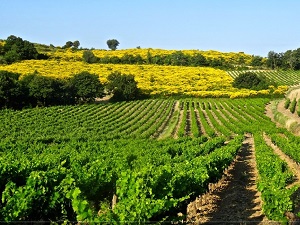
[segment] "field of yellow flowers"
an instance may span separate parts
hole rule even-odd
[[[193,67],[171,66],[145,65],[132,65],[110,64],[89,64],[82,61],[48,60],[27,60],[9,65],[0,65],[0,70],[5,70],[19,73],[23,75],[34,73],[35,71],[42,75],[60,78],[69,77],[77,73],[85,71],[98,75],[101,82],[105,83],[108,75],[114,71],[118,71],[125,74],[130,74],[134,75],[140,89],[144,92],[153,95],[186,95],[198,97],[231,97],[231,98],[263,95],[267,95],[271,92],[282,93],[286,90],[283,86],[278,89],[273,89],[260,91],[246,90],[239,90],[232,87],[233,78],[225,71],[208,67]]]
[[[101,58],[110,57],[116,57],[121,58],[125,55],[131,55],[136,56],[138,55],[142,57],[142,59],[147,59],[149,53],[152,57],[165,55],[169,55],[176,52],[178,50],[151,49],[153,48],[141,49],[136,48],[134,49],[123,49],[114,51],[102,50],[92,50],[93,54],[97,57]],[[248,54],[241,52],[237,53],[233,52],[222,52],[211,50],[207,51],[195,50],[181,50],[181,52],[187,55],[192,55],[199,54],[203,55],[207,59],[222,59],[226,62],[233,64],[240,64],[242,59],[245,65],[251,65],[252,56]],[[68,61],[82,61],[82,55],[84,50],[79,50],[75,51],[71,49],[56,49],[58,48],[52,50],[54,51],[40,52],[48,55],[52,59],[60,59]]]

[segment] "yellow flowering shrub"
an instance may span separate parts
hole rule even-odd
[[[35,71],[44,76],[49,76],[59,78],[69,77],[80,72],[85,71],[98,75],[101,82],[105,83],[108,75],[114,71],[118,71],[124,74],[130,74],[134,75],[140,89],[146,93],[153,95],[165,95],[167,96],[176,94],[193,96],[198,97],[229,97],[231,98],[256,96],[261,95],[267,95],[271,92],[268,90],[260,91],[256,91],[245,89],[240,90],[235,88],[232,86],[233,78],[225,71],[208,67],[196,67],[174,66],[142,65],[114,64],[90,64],[79,61],[70,62],[59,60],[27,60],[9,65],[0,65],[0,70],[5,70],[22,74],[23,76],[34,72]],[[286,88],[280,86],[279,88],[272,87],[272,92],[276,94],[281,94],[285,92]]]
[[[144,60],[147,59],[148,54],[151,54],[152,57],[157,56],[168,55],[174,53],[179,50],[174,50],[154,49],[150,48],[146,49],[140,49],[134,48],[136,49],[124,49],[112,51],[110,50],[92,50],[95,56],[100,58],[109,57],[116,57],[120,58],[127,54],[128,55],[140,55]],[[207,51],[195,50],[180,50],[185,54],[192,56],[199,53],[203,55],[207,59],[218,59],[223,58],[227,63],[235,64],[239,63],[242,58],[246,65],[250,65],[252,59],[251,55],[241,52],[237,53],[231,52],[227,53],[216,51],[211,50]],[[82,61],[83,50],[61,49],[56,49],[55,51],[49,52],[42,52],[48,55],[52,59],[60,59],[68,61]]]

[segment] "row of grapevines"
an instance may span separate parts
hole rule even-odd
[[[1,126],[0,137],[4,139],[16,140],[21,138],[31,142],[36,141],[48,142],[55,141],[63,141],[76,138],[97,139],[111,139],[119,137],[121,134],[123,137],[138,136],[149,137],[156,132],[157,128],[163,123],[173,106],[172,101],[154,100],[148,100],[146,101],[138,101],[127,103],[118,103],[105,105],[99,104],[79,106],[55,107],[33,109],[16,112],[9,110],[5,110],[1,111],[0,116],[2,122]]]
[[[263,75],[272,80],[276,82],[277,84],[282,85],[292,85],[299,84],[299,81],[300,75],[299,71],[292,71],[290,70],[286,71],[266,70],[254,70],[250,72],[252,72],[259,75]],[[234,78],[235,78],[240,74],[247,72],[248,71],[228,71],[228,74]]]
[[[299,149],[300,145],[300,141],[299,137],[296,137],[292,135],[288,132],[285,132],[284,135],[276,133],[270,134],[272,142],[276,145],[287,155],[293,159],[297,162],[300,163],[300,153]]]
[[[293,210],[293,202],[291,199],[291,195],[296,191],[297,187],[293,187],[289,189],[286,187],[292,179],[293,175],[289,170],[286,162],[282,160],[274,153],[272,148],[267,145],[263,139],[262,134],[256,133],[254,137],[255,141],[256,157],[257,165],[259,173],[258,189],[261,193],[262,198],[263,202],[263,210],[267,217],[272,220],[276,221],[287,222],[287,218],[285,217],[285,213]]]
[[[207,141],[205,137],[196,139],[185,139],[158,141],[142,140],[87,141],[70,140],[69,142],[48,144],[39,142],[29,143],[21,140],[14,142],[1,142],[0,179],[0,188],[2,195],[0,215],[2,220],[10,221],[25,220],[51,220],[55,221],[64,220],[111,221],[146,221],[162,217],[166,211],[177,208],[183,200],[194,195],[206,191],[208,183],[219,178],[224,170],[232,160],[241,144],[241,138],[237,138],[227,146],[223,146],[225,138],[218,138]],[[113,210],[111,200],[115,194],[118,198]]]

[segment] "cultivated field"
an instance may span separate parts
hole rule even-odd
[[[287,215],[295,215],[299,210],[299,196],[296,191],[299,182],[295,168],[281,156],[287,155],[299,164],[299,148],[300,139],[282,128],[276,128],[275,124],[264,114],[269,98],[256,99],[196,99],[174,100],[144,100],[129,102],[26,109],[21,111],[3,110],[0,113],[1,124],[0,137],[1,162],[0,166],[2,199],[1,204],[1,218],[10,221],[28,220],[77,221],[110,221],[114,223],[121,221],[134,221],[138,222],[170,220],[183,220],[186,214],[189,221],[200,221],[201,215],[205,215],[206,221],[236,220],[265,221],[269,220],[280,221],[287,220]],[[249,199],[243,203],[244,213],[238,215],[232,205],[216,202],[215,212],[220,212],[218,217],[203,211],[208,201],[217,191],[224,200],[231,192],[240,197],[245,192]],[[245,182],[238,190],[227,189],[222,181],[227,180],[229,188],[229,177],[234,175],[237,159],[241,159],[241,165],[245,165],[245,155],[252,147],[253,156],[252,164],[238,179],[238,183]],[[254,179],[252,187],[253,195],[246,191],[248,178]],[[272,149],[271,140],[279,147],[276,152]],[[222,210],[231,214],[231,217],[222,217]],[[244,143],[245,134],[252,142]],[[252,199],[257,202],[257,206],[251,204]],[[193,204],[186,210],[188,203]],[[251,175],[254,170],[258,175]],[[240,198],[232,195],[232,199]],[[232,209],[229,213],[228,205]]]
[[[300,71],[292,71],[290,70],[286,71],[266,70],[253,70],[250,72],[254,72],[254,73],[259,75],[263,75],[270,79],[270,80],[274,81],[279,85],[287,85],[289,86],[294,85],[298,85],[300,82]],[[228,74],[233,78],[237,77],[239,74],[247,72],[245,71],[228,71]]]

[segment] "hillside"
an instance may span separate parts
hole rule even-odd
[[[239,68],[249,66],[253,57],[244,53],[224,53],[216,51],[182,50],[183,51],[152,49],[132,49],[111,51],[103,50],[90,50],[98,60],[100,62],[94,63],[87,63],[83,61],[83,54],[86,50],[65,49],[40,45],[36,45],[40,55],[46,55],[49,59],[31,60],[24,60],[7,65],[0,65],[0,70],[5,70],[18,73],[23,75],[27,75],[36,72],[44,76],[63,78],[85,71],[98,75],[101,82],[105,83],[109,74],[116,71],[126,74],[132,74],[138,83],[138,87],[145,93],[154,96],[170,96],[174,95],[200,97],[228,97],[233,98],[242,97],[267,96],[271,94],[280,95],[286,91],[286,87],[271,88],[267,90],[256,91],[252,90],[232,88],[233,79],[222,67]],[[202,66],[196,66],[201,60],[205,60]],[[140,59],[140,61],[132,62],[131,59],[134,60]],[[110,63],[103,63],[104,61]]]
[[[26,46],[33,50],[31,55],[24,53],[15,61],[13,56],[18,56],[17,50],[2,57],[1,74],[1,83],[7,92],[0,97],[3,107],[0,111],[0,175],[0,189],[2,197],[0,201],[0,220],[9,222],[32,221],[53,221],[57,223],[101,223],[109,221],[114,225],[128,220],[139,223],[184,222],[190,223],[247,221],[257,223],[295,221],[300,217],[299,171],[299,138],[282,128],[278,128],[265,114],[265,107],[273,97],[282,97],[288,86],[264,86],[265,90],[238,89],[233,87],[235,77],[251,69],[254,74],[248,74],[245,80],[262,75],[282,85],[290,85],[298,82],[298,75],[290,71],[258,70],[259,66],[252,67],[254,57],[241,53],[222,53],[214,51],[179,51],[144,49],[134,49],[110,51],[100,50],[85,50],[38,45],[37,53],[32,44],[17,39],[22,47]],[[149,99],[114,102],[95,102],[95,95],[79,94],[93,89],[98,96],[105,96],[111,75],[115,75],[118,83],[129,83],[129,76]],[[25,104],[22,110],[7,109],[15,104]],[[127,89],[121,86],[112,86],[114,90]],[[118,72],[132,75],[122,77]],[[290,74],[292,79],[287,79],[284,74]],[[137,86],[125,86],[130,89]]]

